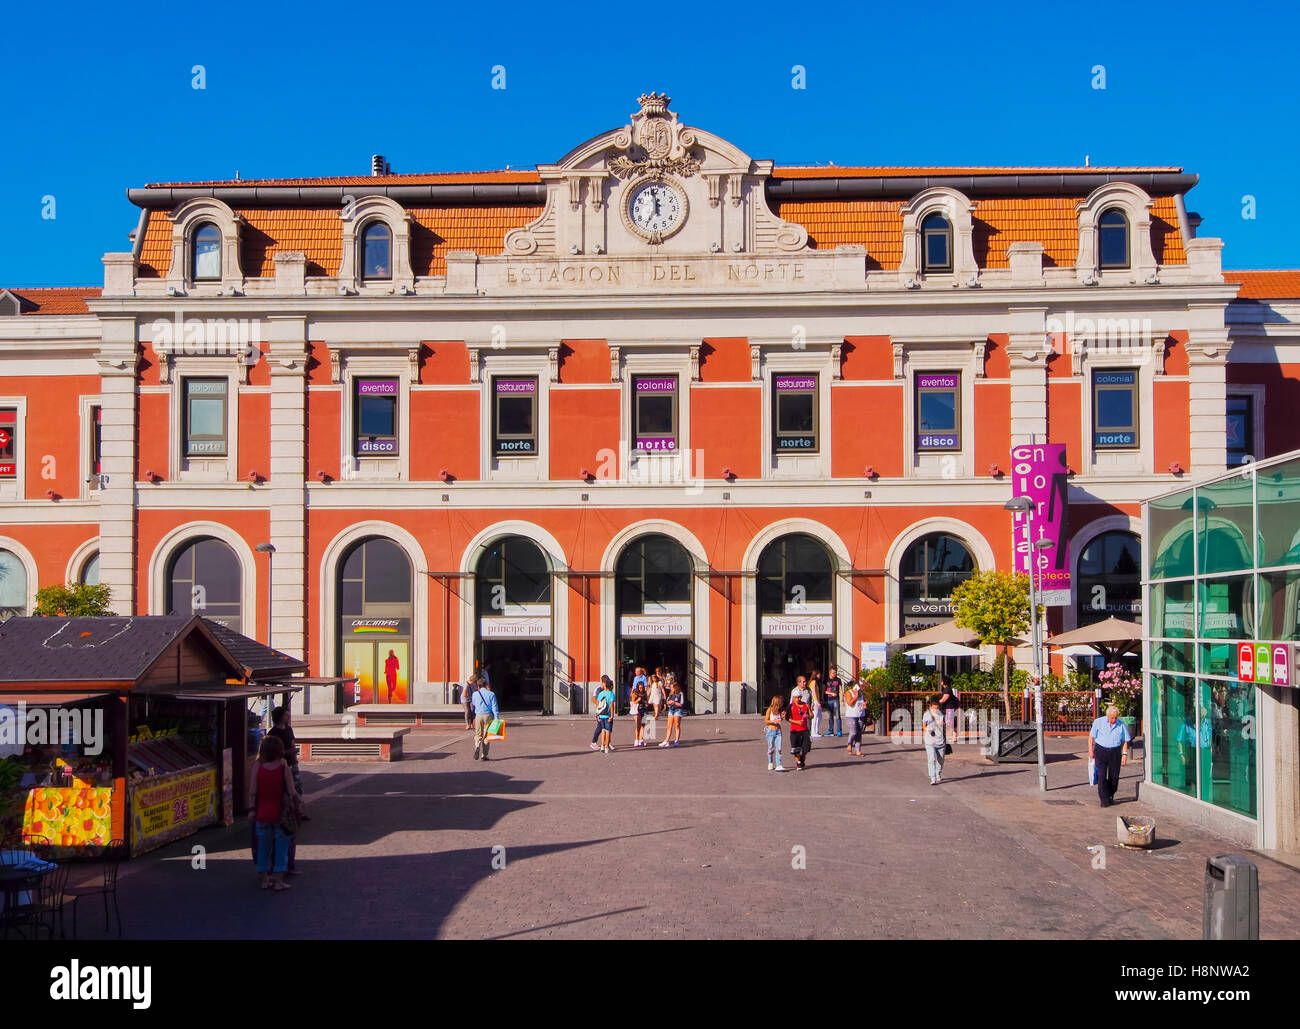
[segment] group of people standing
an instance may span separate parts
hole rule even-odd
[[[666,713],[667,723],[664,740],[657,745],[662,748],[680,746],[681,719],[685,704],[685,693],[675,673],[656,667],[652,674],[642,667],[635,667],[629,695],[629,712],[634,724],[633,748],[647,746],[647,729],[651,729],[650,737],[654,736],[653,729],[661,713]],[[597,722],[590,748],[608,754],[613,750],[612,741],[613,720],[616,712],[617,700],[612,680],[606,675],[601,676],[602,685],[595,698]]]
[[[795,770],[804,770],[811,748],[811,739],[821,737],[843,737],[845,725],[849,730],[849,741],[845,748],[846,752],[861,757],[861,736],[867,717],[866,696],[861,686],[853,679],[842,679],[833,671],[823,683],[817,671],[808,676],[798,676],[787,707],[785,699],[779,695],[773,697],[764,715],[768,771],[786,772],[782,762],[782,721],[790,722],[790,749],[795,758]]]

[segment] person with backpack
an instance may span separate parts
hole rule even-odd
[[[475,715],[475,739],[474,760],[488,760],[489,743],[486,738],[488,728],[495,719],[499,717],[499,709],[496,694],[486,679],[480,679],[471,697]]]
[[[781,758],[782,747],[782,723],[784,703],[783,699],[779,694],[774,696],[765,713],[765,736],[767,748],[767,767],[769,771],[785,772]]]
[[[790,725],[790,747],[796,761],[796,770],[805,770],[807,756],[811,749],[810,736],[810,729],[813,712],[810,704],[804,700],[802,693],[797,693],[790,706],[788,714]]]
[[[952,741],[956,736],[956,726],[960,701],[958,691],[953,687],[951,677],[944,673],[940,678],[940,709],[944,717],[947,739]]]
[[[602,687],[596,697],[599,736],[598,749],[604,753],[612,752],[612,724],[616,700],[612,680],[606,675],[601,676]]]

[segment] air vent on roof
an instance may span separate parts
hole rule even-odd
[[[372,156],[372,176],[379,176],[391,174],[391,167],[382,154],[377,154]]]

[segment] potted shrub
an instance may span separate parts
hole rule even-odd
[[[1118,708],[1120,717],[1129,728],[1131,737],[1136,738],[1141,730],[1140,717],[1142,709],[1142,684],[1141,679],[1133,675],[1118,662],[1110,662],[1098,676],[1098,685],[1103,691],[1106,705],[1114,704]]]

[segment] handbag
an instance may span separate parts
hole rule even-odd
[[[953,749],[951,744],[945,742],[944,749],[944,755],[947,756],[953,754]]]
[[[288,788],[287,784],[282,784],[279,827],[284,833],[291,836],[296,834],[300,827],[302,814],[298,796]]]

